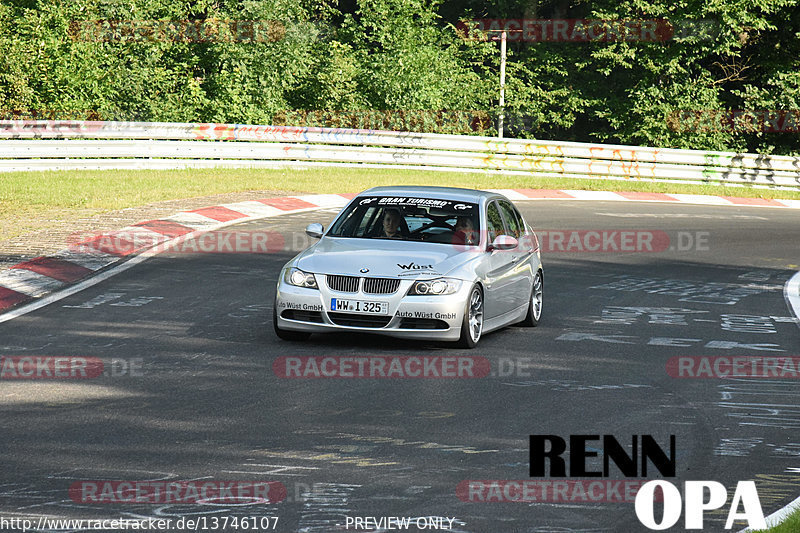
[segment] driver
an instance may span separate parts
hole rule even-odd
[[[466,216],[458,217],[454,228],[455,234],[455,239],[457,243],[470,244],[468,245],[475,244],[475,234],[474,225],[471,218]]]
[[[401,230],[402,216],[400,212],[396,209],[389,209],[385,211],[383,221],[383,237],[394,238],[402,238]]]

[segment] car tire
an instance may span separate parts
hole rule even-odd
[[[542,270],[538,270],[534,277],[528,309],[526,316],[521,323],[523,325],[529,327],[535,327],[540,324],[542,315],[543,277]]]
[[[474,284],[470,292],[466,303],[462,321],[460,338],[457,344],[461,347],[471,349],[475,347],[480,339],[482,333],[483,323],[484,302],[482,289],[479,284]]]
[[[273,311],[273,327],[276,334],[280,339],[288,341],[302,341],[306,340],[310,337],[311,333],[298,331],[287,330],[279,328],[278,323],[278,313],[276,307]]]

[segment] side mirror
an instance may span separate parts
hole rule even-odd
[[[498,235],[494,240],[489,247],[489,251],[498,250],[504,251],[513,249],[517,247],[519,243],[517,239],[508,235]]]
[[[312,223],[307,226],[305,230],[306,234],[311,237],[318,239],[322,237],[324,232],[324,228],[322,224],[318,223]]]

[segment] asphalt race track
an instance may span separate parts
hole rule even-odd
[[[628,444],[632,435],[652,435],[664,449],[675,434],[677,476],[669,481],[717,480],[732,491],[738,480],[755,479],[765,516],[800,496],[800,392],[797,379],[732,378],[682,379],[668,375],[667,361],[678,356],[800,356],[800,331],[783,294],[785,284],[800,268],[800,220],[793,210],[620,202],[529,201],[516,204],[542,234],[545,288],[543,324],[537,328],[512,327],[484,336],[475,350],[454,349],[445,344],[399,341],[378,336],[316,335],[303,344],[279,341],[271,329],[272,304],[278,270],[294,253],[164,253],[88,289],[0,325],[0,356],[96,357],[104,360],[104,374],[93,379],[4,379],[0,384],[0,511],[1,517],[118,518],[279,517],[275,531],[321,533],[345,530],[345,517],[454,517],[450,531],[499,533],[648,531],[636,518],[633,502],[462,502],[455,489],[465,480],[529,480],[529,435],[609,434]],[[278,356],[483,356],[491,362],[491,375],[472,379],[286,379],[274,375],[272,363]],[[175,480],[278,481],[286,487],[286,500],[276,504],[176,503],[93,503],[70,497],[69,487],[86,480]],[[228,229],[282,235],[289,249],[309,242],[301,230],[310,222],[330,223],[334,209],[248,222]],[[614,251],[610,233],[625,229],[652,236],[661,250]],[[722,531],[728,508],[707,514],[705,531]],[[585,230],[605,233],[608,242],[587,239]],[[603,462],[599,456],[588,463],[594,469]]]

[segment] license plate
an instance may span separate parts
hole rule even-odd
[[[330,310],[336,312],[359,313],[383,315],[388,314],[388,302],[381,302],[354,300],[349,300],[336,298],[332,298],[331,301]]]

